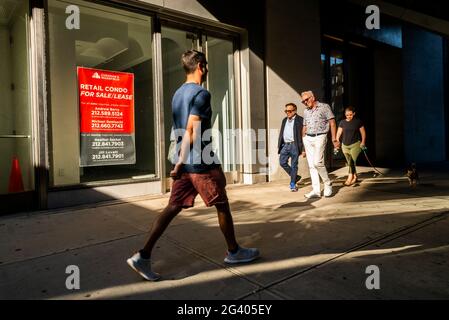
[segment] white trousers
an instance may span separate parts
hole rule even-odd
[[[315,137],[308,136],[306,135],[303,139],[305,150],[310,172],[313,190],[316,193],[321,194],[320,180],[320,176],[326,186],[331,184],[325,165],[324,160],[324,153],[327,141],[327,134],[323,134]]]

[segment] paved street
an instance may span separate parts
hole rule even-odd
[[[402,172],[383,169],[386,175],[373,178],[373,172],[364,167],[360,186],[342,188],[344,169],[333,172],[335,196],[308,201],[302,196],[312,188],[306,179],[297,194],[289,192],[288,183],[267,183],[250,186],[229,186],[228,191],[239,241],[242,245],[259,247],[263,256],[252,264],[228,267],[223,262],[226,247],[218,226],[214,208],[206,208],[198,197],[197,206],[178,216],[161,240],[154,254],[153,268],[163,275],[162,281],[152,283],[143,281],[126,265],[125,260],[144,243],[150,225],[168,201],[168,197],[145,198],[86,207],[28,214],[19,214],[0,218],[0,299],[419,299],[449,299],[449,293],[449,173],[446,167],[421,171],[421,183],[416,190],[410,188]],[[66,268],[69,264],[78,266],[81,273],[80,290],[70,291],[66,288]],[[379,266],[380,273],[380,290],[368,290],[365,285],[366,268],[371,265]]]

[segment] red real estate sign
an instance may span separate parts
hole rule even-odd
[[[80,117],[80,163],[81,167],[92,166],[135,164],[136,160],[135,147],[134,106],[134,74],[128,73],[77,67],[78,80]]]

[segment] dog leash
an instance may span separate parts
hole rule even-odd
[[[383,173],[378,170],[372,163],[369,158],[366,152],[367,151],[367,147],[366,146],[362,148],[361,149],[365,156],[365,157],[369,164],[372,168],[376,172],[380,175],[383,175]],[[341,149],[337,148],[335,149],[334,150],[334,155],[337,155]]]
[[[381,175],[382,175],[384,174],[380,172],[371,162],[366,152],[367,150],[367,148],[365,147],[360,149],[362,150],[364,154],[366,159],[371,167],[378,173]]]

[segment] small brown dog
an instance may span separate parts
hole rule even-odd
[[[406,175],[409,181],[409,183],[410,187],[415,188],[417,186],[419,178],[418,172],[415,163],[411,163],[409,167],[408,166]]]

